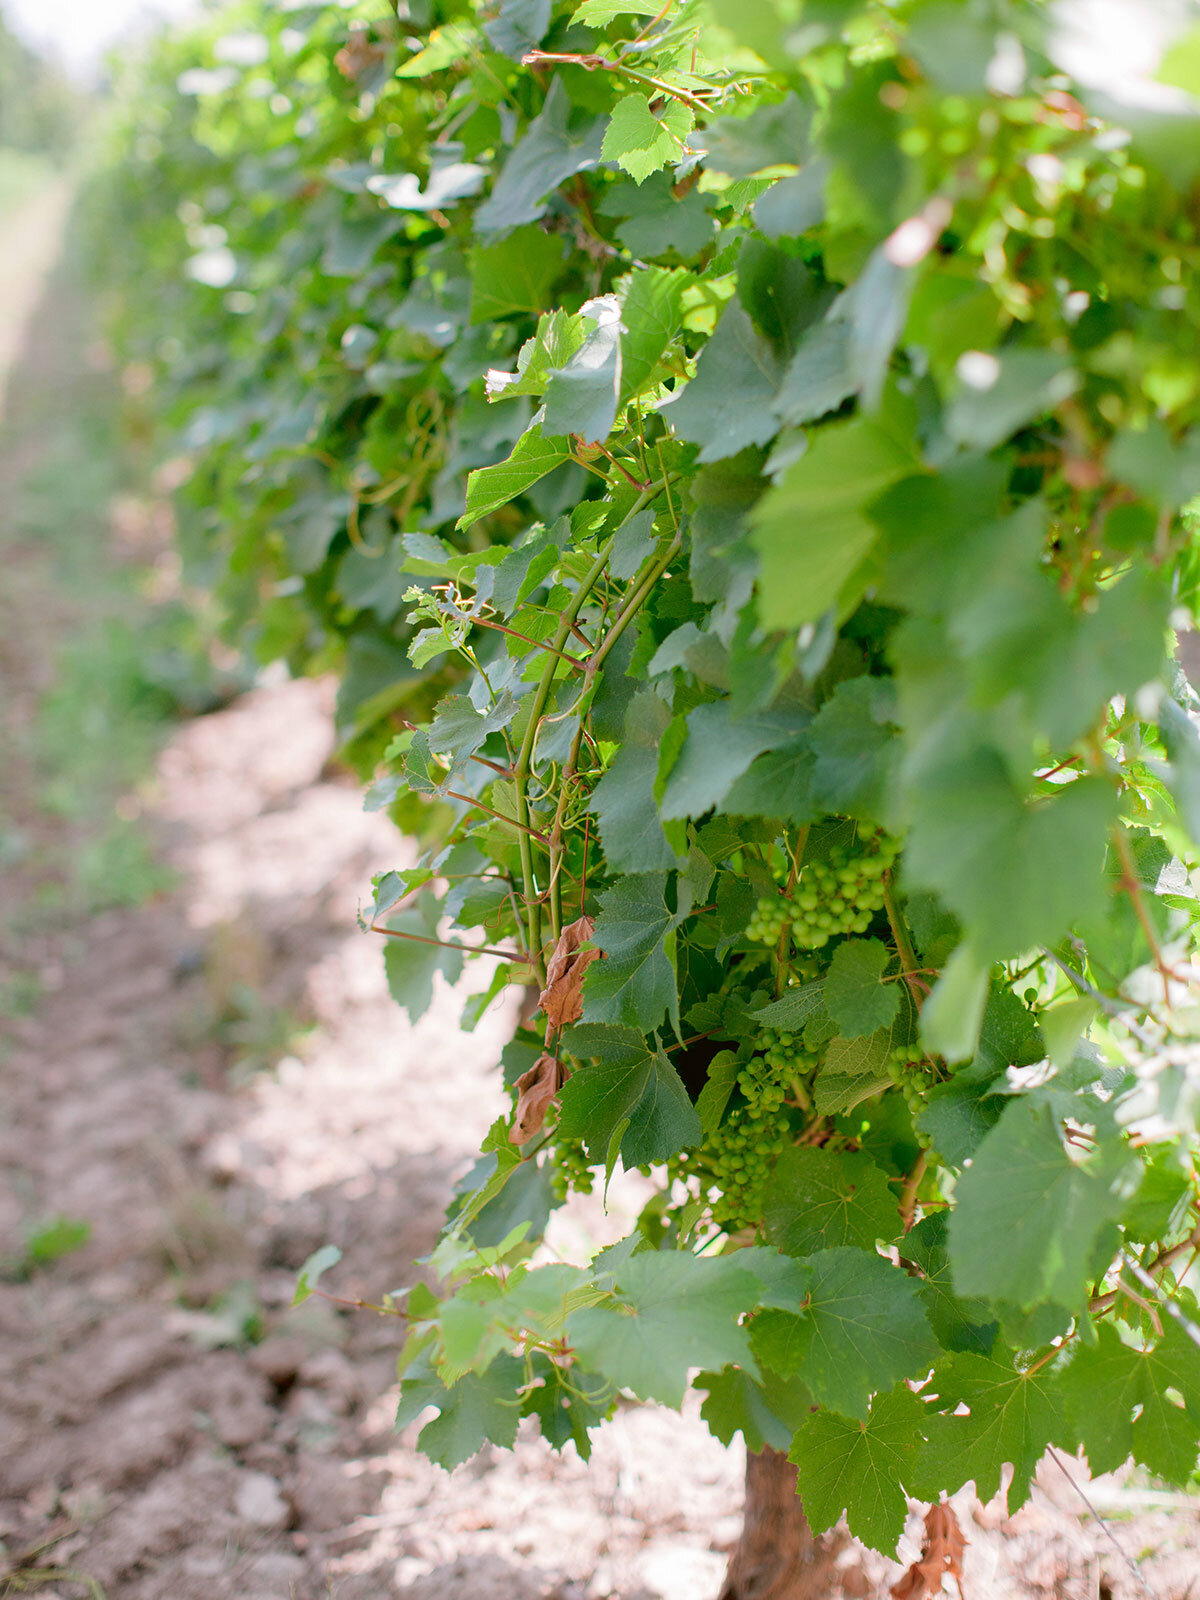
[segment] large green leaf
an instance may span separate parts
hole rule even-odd
[[[515,230],[498,242],[477,247],[470,254],[472,291],[470,319],[473,324],[486,323],[517,313],[528,314],[547,308],[548,289],[562,271],[564,252],[562,240],[532,225]]]
[[[771,1373],[764,1373],[760,1381],[741,1367],[727,1366],[719,1372],[701,1372],[693,1384],[707,1395],[700,1412],[713,1435],[728,1446],[740,1431],[748,1450],[757,1451],[767,1446],[782,1452],[788,1451],[796,1431],[812,1409],[811,1395],[801,1380],[784,1380]]]
[[[877,529],[865,514],[865,506],[876,494],[914,468],[913,446],[902,427],[883,417],[861,417],[820,428],[807,449],[752,511],[755,544],[761,555],[759,609],[764,627],[787,628],[814,621],[836,603],[876,541]],[[760,432],[740,438],[740,443],[763,442]]]
[[[477,1453],[487,1442],[510,1449],[515,1441],[520,1415],[519,1407],[513,1404],[514,1387],[522,1381],[523,1363],[511,1356],[499,1354],[483,1374],[468,1373],[448,1387],[435,1377],[406,1379],[402,1385],[396,1425],[402,1428],[428,1406],[436,1406],[439,1414],[422,1428],[418,1438],[421,1449],[436,1463],[449,1471]]]
[[[1093,1251],[1103,1226],[1119,1216],[1140,1175],[1140,1164],[1102,1146],[1090,1159],[1074,1159],[1068,1154],[1057,1119],[1050,1109],[1028,1098],[1013,1103],[976,1151],[971,1164],[958,1183],[948,1238],[955,1286],[963,1295],[983,1294],[1027,1308],[1047,1299],[1072,1308],[1081,1304],[1094,1273]]]
[[[633,93],[618,99],[605,132],[601,153],[604,160],[614,161],[639,182],[669,164],[679,164],[688,153],[687,138],[695,123],[694,113],[679,100],[658,95],[653,101],[643,94]]]
[[[848,1039],[866,1037],[892,1025],[900,1008],[900,991],[895,982],[883,982],[883,974],[892,957],[886,946],[876,939],[849,939],[841,943],[835,951],[825,978],[824,1006],[843,1037]]]
[[[720,700],[699,705],[688,714],[686,737],[666,777],[660,807],[661,815],[668,819],[700,816],[720,803],[754,758],[786,738],[795,738],[803,729],[806,717],[774,714],[738,717],[730,700]]]
[[[701,1120],[673,1066],[660,1047],[649,1045],[638,1030],[626,1027],[606,1027],[587,1023],[568,1029],[564,1036],[564,1048],[578,1057],[592,1060],[573,1073],[561,1092],[561,1130],[568,1137],[582,1139],[594,1161],[609,1164],[615,1137],[623,1160],[630,1167],[664,1160],[701,1139]]]
[[[590,966],[584,985],[584,1021],[630,1025],[647,1032],[659,1028],[666,1017],[678,1024],[678,997],[674,966],[674,928],[677,920],[665,903],[666,874],[661,872],[647,872],[620,877],[601,897],[592,942],[604,952],[604,959]]]
[[[851,1245],[870,1252],[879,1240],[891,1239],[899,1230],[897,1199],[883,1171],[864,1154],[797,1145],[782,1154],[773,1171],[763,1209],[767,1240],[791,1255],[803,1257],[822,1250]]]
[[[790,1456],[798,1468],[797,1485],[811,1529],[819,1534],[834,1526],[844,1511],[851,1534],[876,1549],[893,1556],[907,1517],[907,1499],[901,1485],[925,1420],[921,1402],[902,1384],[875,1397],[865,1421],[858,1421],[824,1410],[809,1417],[797,1431]]]
[[[756,1302],[761,1287],[755,1275],[738,1265],[736,1258],[699,1258],[686,1251],[635,1254],[617,1273],[618,1303],[582,1309],[568,1319],[567,1334],[578,1356],[588,1366],[644,1399],[656,1399],[677,1408],[682,1402],[690,1366],[753,1365],[747,1334],[739,1320]]]
[[[416,908],[387,918],[384,926],[396,931],[396,936],[388,938],[383,952],[389,989],[393,999],[407,1012],[410,1022],[417,1022],[428,1010],[433,998],[435,976],[440,973],[449,983],[456,982],[462,971],[463,957],[459,950],[445,948],[429,941],[437,939],[438,919],[438,902],[427,893],[418,900]]]
[[[487,200],[475,211],[474,223],[479,234],[505,230],[536,220],[546,210],[546,195],[566,179],[599,163],[604,135],[604,119],[573,108],[563,78],[556,76],[552,80],[541,114],[532,121],[509,156]]]
[[[699,460],[711,463],[736,454],[748,446],[768,443],[778,427],[770,409],[781,377],[781,364],[772,344],[757,331],[739,301],[728,303],[715,330],[701,354],[694,379],[662,405],[663,414],[679,436],[700,445]]]
[[[654,796],[659,760],[658,746],[670,715],[659,698],[651,693],[641,693],[632,700],[625,719],[626,737],[613,762],[591,794],[590,808],[598,818],[606,860],[613,869],[627,874],[673,868],[676,859],[664,833]]]
[[[914,1280],[875,1252],[842,1246],[814,1255],[807,1263],[812,1272],[803,1314],[773,1309],[761,1312],[752,1323],[752,1346],[761,1364],[785,1376],[801,1375],[820,1405],[866,1421],[871,1394],[892,1387],[899,1379],[917,1377],[938,1353]]]
[[[923,1498],[934,1499],[942,1492],[952,1493],[973,1478],[979,1499],[986,1503],[998,1493],[1004,1464],[1014,1468],[1007,1496],[1009,1512],[1015,1512],[1028,1498],[1033,1475],[1049,1443],[1069,1444],[1070,1434],[1058,1381],[1049,1365],[1022,1372],[1014,1366],[1010,1353],[1000,1346],[993,1354],[956,1353],[937,1366],[930,1387],[943,1413],[927,1419],[927,1442],[919,1446],[906,1478],[910,1491]]]
[[[569,441],[564,437],[543,438],[540,426],[535,425],[522,434],[508,459],[494,466],[481,468],[471,473],[468,481],[466,509],[458,522],[459,528],[468,528],[482,518],[499,509],[529,489],[541,479],[570,458]]]
[[[997,752],[981,748],[950,764],[921,770],[921,804],[916,811],[904,858],[909,882],[934,889],[962,921],[981,957],[990,961],[1042,943],[1053,943],[1070,923],[1101,911],[1107,896],[1102,870],[1107,835],[1115,810],[1115,793],[1104,780],[1084,778],[1064,786],[1035,806],[1026,805]]]
[[[1163,1335],[1145,1350],[1123,1342],[1115,1328],[1104,1324],[1097,1329],[1097,1343],[1079,1347],[1061,1381],[1068,1414],[1082,1441],[1093,1476],[1115,1470],[1131,1456],[1156,1475],[1183,1484],[1194,1474],[1200,1450],[1200,1350],[1176,1322],[1164,1317]]]

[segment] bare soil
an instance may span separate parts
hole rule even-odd
[[[38,917],[39,869],[65,825],[37,810],[37,788],[15,759],[0,788],[5,811],[45,847],[0,878],[0,955],[36,968],[44,994],[30,1016],[10,1018],[0,1066],[0,1256],[14,1256],[31,1221],[56,1212],[91,1222],[87,1246],[0,1289],[0,1593],[37,1590],[48,1600],[104,1592],[113,1600],[536,1600],[705,1600],[718,1594],[727,1552],[737,1538],[744,1456],[713,1441],[696,1413],[630,1406],[598,1432],[590,1466],[529,1436],[446,1475],[392,1429],[397,1324],[315,1299],[289,1311],[297,1267],[327,1240],[346,1252],[327,1284],[340,1295],[374,1297],[411,1280],[455,1181],[502,1100],[493,1064],[513,1023],[510,1009],[494,1007],[471,1036],[458,1030],[458,997],[441,988],[429,1016],[412,1027],[387,996],[379,947],[354,920],[372,871],[406,863],[413,848],[384,818],[363,813],[359,788],[333,765],[332,685],[271,677],[232,705],[178,726],[148,779],[125,799],[177,873],[177,888],[136,907],[53,923]],[[1069,1470],[1111,1520],[1108,1532],[1085,1514],[1058,1466],[1047,1461],[1031,1504],[1013,1517],[964,1493],[954,1501],[969,1539],[965,1589],[970,1600],[1128,1600],[1143,1592],[1110,1537],[1135,1558],[1158,1600],[1200,1596],[1200,1501]],[[0,609],[0,701],[14,750],[53,671],[57,641],[81,620],[44,555],[26,547],[5,551],[13,585]],[[54,308],[44,307],[14,400],[51,381],[65,405],[79,348],[63,349]],[[558,1224],[555,1244],[569,1256],[626,1230],[635,1193],[628,1185],[607,1215],[586,1204]],[[903,1567],[847,1550],[844,1593],[882,1596]],[[261,1040],[233,1042],[219,1020],[247,992],[258,997]],[[29,465],[28,439],[0,455],[0,487]],[[900,1556],[914,1559],[921,1527],[915,1506]],[[163,520],[151,504],[139,524],[154,530]],[[117,522],[126,532],[137,511],[125,502]]]

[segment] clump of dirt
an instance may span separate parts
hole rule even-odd
[[[226,708],[180,725],[139,794],[144,830],[174,871],[175,887],[147,901],[52,926],[31,916],[33,956],[46,976],[40,1003],[11,1021],[0,1067],[0,1256],[16,1260],[35,1220],[56,1215],[91,1225],[86,1245],[49,1263],[27,1261],[0,1286],[0,1588],[36,1587],[50,1600],[102,1590],[113,1600],[601,1600],[699,1600],[716,1595],[738,1528],[744,1455],[711,1439],[693,1404],[679,1417],[657,1407],[629,1407],[598,1432],[589,1465],[523,1431],[514,1452],[489,1450],[447,1475],[392,1430],[397,1325],[316,1299],[290,1311],[296,1268],[325,1241],[345,1251],[326,1285],[340,1295],[373,1297],[408,1281],[434,1239],[449,1192],[503,1101],[493,1064],[513,1024],[513,1006],[495,1005],[469,1036],[457,1026],[460,997],[439,986],[430,1014],[412,1025],[388,997],[378,943],[359,931],[354,913],[374,871],[407,863],[412,848],[333,768],[332,685],[270,679]],[[966,1595],[996,1599],[1137,1594],[1135,1580],[1094,1522],[1080,1522],[1067,1482],[1050,1462],[1031,1504],[1014,1517],[960,1495]],[[1088,1492],[1130,1513],[1115,1529],[1163,1600],[1190,1594],[1200,1542],[1196,1502],[1095,1483]],[[557,1224],[556,1241],[569,1254],[627,1230],[637,1179],[616,1185],[609,1216],[587,1203]],[[0,691],[28,709],[31,684],[47,682],[53,642],[30,627],[0,668]],[[897,1564],[848,1552],[844,1592],[881,1595],[922,1548],[917,1506]],[[21,606],[70,623],[52,566],[25,551]],[[52,845],[59,822],[38,812],[36,788],[9,782],[4,807],[32,835]],[[6,940],[39,899],[38,856],[6,880]],[[54,342],[59,313],[43,318],[41,339]],[[482,961],[465,982],[479,988],[491,975]]]

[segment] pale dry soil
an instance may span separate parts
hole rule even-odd
[[[46,991],[32,1016],[10,1020],[0,1071],[0,1255],[13,1255],[30,1220],[59,1212],[91,1222],[85,1248],[0,1290],[0,1595],[27,1585],[50,1600],[103,1591],[113,1600],[368,1600],[703,1599],[717,1595],[726,1551],[737,1535],[743,1456],[712,1441],[698,1416],[630,1405],[598,1433],[590,1466],[522,1434],[515,1452],[488,1451],[450,1475],[429,1464],[393,1425],[397,1324],[316,1300],[290,1311],[296,1268],[327,1240],[346,1252],[327,1284],[340,1295],[373,1297],[412,1280],[454,1182],[502,1101],[494,1065],[513,1018],[496,1007],[471,1036],[457,1028],[457,996],[440,988],[429,1016],[412,1027],[387,996],[378,944],[354,920],[372,871],[410,861],[414,849],[382,818],[363,813],[358,786],[336,769],[329,683],[270,680],[228,707],[178,727],[151,777],[127,800],[178,872],[178,887],[147,904],[55,925],[18,915],[38,897],[37,874],[16,869],[0,880],[0,907]],[[1129,1597],[1142,1592],[1052,1463],[1045,1464],[1032,1503],[1012,1518],[963,1494],[956,1501],[968,1538],[965,1593],[974,1600]],[[0,692],[9,733],[25,724],[52,670],[54,641],[78,621],[37,550],[6,551],[10,603],[0,608]],[[1200,1594],[1198,1503],[1100,1479],[1089,1488],[1161,1600]],[[240,983],[309,1027],[269,1071],[231,1073],[235,1053],[212,1022]],[[585,1205],[555,1235],[568,1255],[628,1227],[628,1190],[608,1215]],[[42,316],[36,382],[53,373],[68,404],[72,353],[54,349],[54,317]],[[882,1595],[901,1567],[873,1557],[846,1570],[847,1593]],[[57,824],[31,810],[24,825],[52,843]],[[10,777],[4,803],[20,812],[22,787]],[[900,1555],[917,1553],[917,1507]]]

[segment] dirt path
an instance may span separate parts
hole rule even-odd
[[[0,871],[0,955],[35,968],[44,993],[30,1014],[0,1021],[0,1255],[11,1262],[0,1300],[0,1595],[21,1585],[66,1600],[99,1583],[111,1600],[536,1600],[702,1600],[715,1595],[737,1524],[742,1458],[712,1441],[696,1416],[632,1407],[599,1433],[590,1467],[524,1436],[513,1453],[491,1451],[447,1476],[392,1433],[395,1327],[315,1301],[289,1312],[296,1268],[326,1240],[346,1251],[329,1287],[373,1296],[410,1280],[413,1260],[431,1245],[447,1194],[501,1100],[490,1068],[512,1022],[501,1009],[464,1037],[446,992],[414,1028],[387,998],[378,948],[355,927],[354,910],[372,871],[405,863],[410,847],[329,764],[334,745],[329,684],[271,680],[226,708],[177,727],[150,777],[121,802],[176,870],[177,887],[141,904],[96,914],[47,917],[41,909],[67,836],[20,760],[5,767],[0,816],[45,846]],[[1032,1504],[1013,1519],[958,1497],[969,1539],[967,1594],[974,1600],[1127,1597],[1137,1592],[1098,1528],[1077,1522],[1064,1481],[1050,1467]],[[14,553],[20,603],[0,607],[0,689],[16,742],[53,675],[58,641],[87,619],[38,543],[0,528],[0,554]],[[1115,1528],[1165,1600],[1181,1600],[1199,1569],[1196,1502],[1154,1500]],[[56,307],[44,309],[22,409],[63,407],[81,342]],[[32,1230],[56,1215],[90,1224],[88,1243],[53,1263],[11,1270]],[[873,1560],[864,1575],[847,1571],[848,1593],[882,1593],[899,1568]],[[586,1209],[560,1232],[566,1250],[592,1232],[624,1230]],[[0,477],[27,470],[36,444],[10,441]],[[1095,1484],[1124,1513],[1136,1505],[1121,1485]]]
[[[63,223],[71,201],[71,181],[61,177],[44,187],[10,217],[0,218],[0,426],[4,421],[6,378],[17,358],[29,322],[40,295],[47,272],[57,256]]]

